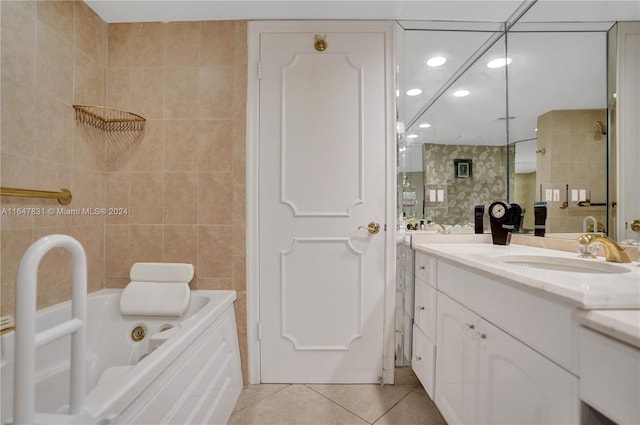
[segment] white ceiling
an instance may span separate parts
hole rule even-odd
[[[126,0],[85,0],[107,23],[130,22],[247,19],[377,19],[488,22],[504,22],[520,4],[520,0],[352,0],[283,0],[279,1],[263,0]],[[640,2],[636,0],[537,0],[545,6],[537,5],[536,10],[527,15],[527,21],[597,21],[640,20]]]
[[[199,1],[181,0],[84,0],[107,23],[128,22],[211,20],[245,19],[254,20],[287,19],[320,19],[427,20],[487,21],[502,22],[506,20],[522,1],[518,0],[394,0],[387,1],[377,0],[286,0],[282,1],[260,0],[203,0]]]

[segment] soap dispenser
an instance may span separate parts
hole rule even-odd
[[[539,236],[544,237],[546,228],[547,208],[546,202],[534,202],[534,232],[535,236]]]
[[[510,242],[512,232],[514,228],[513,221],[513,209],[510,204],[500,201],[495,201],[489,207],[489,213],[493,243],[496,245],[508,245]]]
[[[483,234],[484,232],[484,226],[483,221],[485,209],[484,204],[479,204],[474,206],[474,230],[476,234]]]

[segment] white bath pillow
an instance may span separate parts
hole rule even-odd
[[[120,310],[123,315],[166,316],[181,316],[188,307],[190,298],[190,289],[187,283],[134,282],[129,283],[122,292],[120,302]]]
[[[142,263],[134,263],[130,270],[130,280],[140,282],[175,282],[188,283],[194,278],[194,268],[192,264],[186,263],[165,263],[146,262]]]

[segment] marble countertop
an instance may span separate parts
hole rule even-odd
[[[583,325],[602,333],[610,337],[631,345],[640,349],[640,310],[589,310],[577,309],[574,313],[574,319]]]
[[[413,249],[437,256],[449,262],[470,270],[499,278],[506,283],[566,302],[586,310],[599,309],[640,309],[640,263],[634,262],[625,264],[617,263],[607,263],[626,268],[628,272],[611,274],[548,270],[527,267],[522,265],[505,263],[498,257],[520,255],[549,256],[559,258],[579,259],[577,253],[513,244],[502,246],[489,243],[440,243],[434,244],[414,243]],[[591,262],[606,262],[603,258],[581,260]]]

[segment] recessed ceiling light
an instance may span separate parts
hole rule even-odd
[[[426,62],[428,66],[433,67],[437,67],[442,65],[446,62],[446,58],[441,56],[437,56],[431,58]]]
[[[467,90],[462,89],[453,93],[454,96],[457,97],[464,97],[470,94],[471,93]]]
[[[496,58],[498,59],[491,60],[487,65],[487,67],[492,68],[498,68],[502,67],[511,63],[511,59],[509,58]]]
[[[420,137],[416,134],[410,134],[406,136],[408,137],[406,138],[413,139]]]
[[[419,125],[419,128],[427,128],[431,127],[431,124],[427,123],[423,123]]]
[[[417,88],[415,88],[407,91],[406,94],[409,96],[416,96],[421,94],[422,92],[422,90]]]

